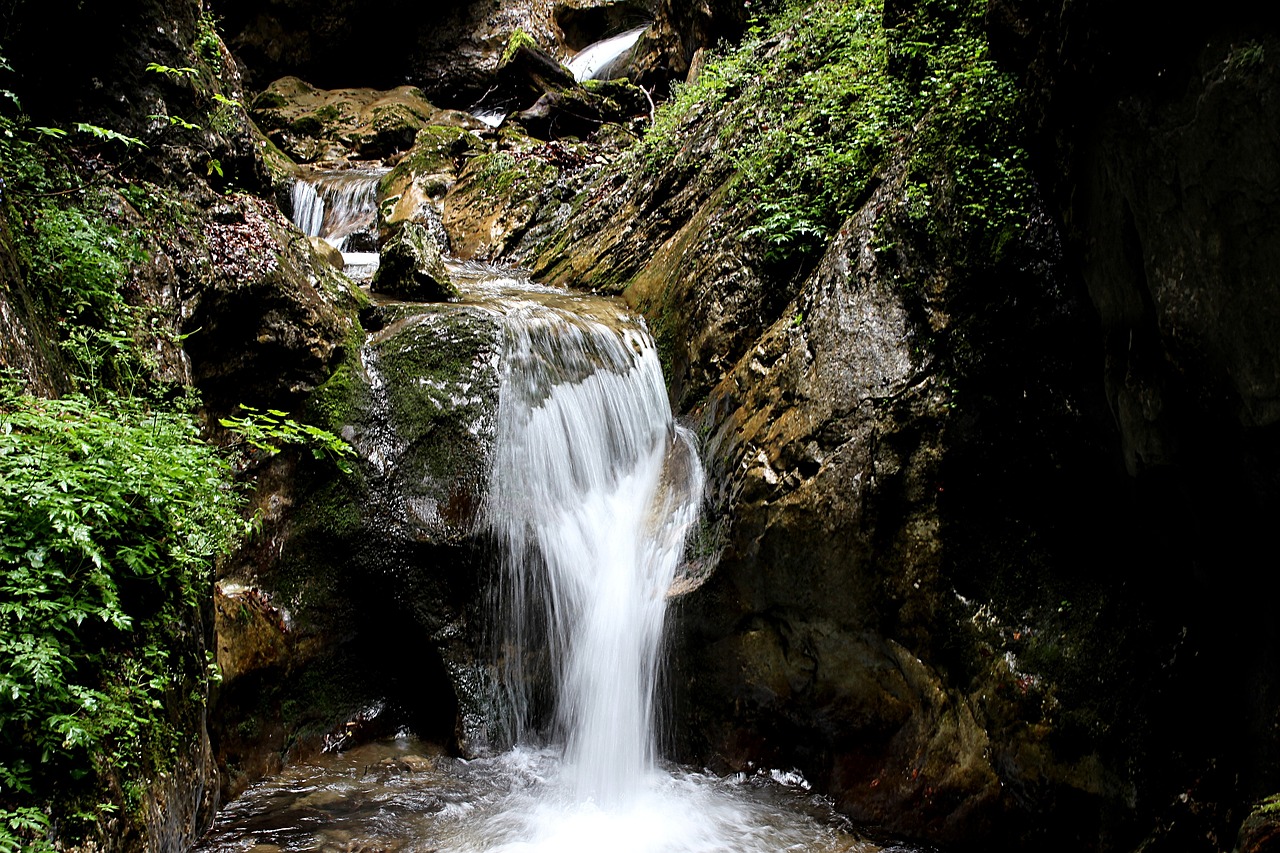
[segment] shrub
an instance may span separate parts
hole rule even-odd
[[[770,261],[818,250],[862,201],[892,154],[909,149],[908,176],[914,212],[940,235],[964,234],[965,248],[981,254],[995,250],[1024,219],[1029,182],[1015,82],[991,60],[982,21],[985,5],[977,0],[920,0],[892,27],[886,27],[880,0],[816,0],[790,3],[767,19],[755,21],[741,45],[712,59],[696,83],[676,89],[643,141],[643,152],[652,168],[679,155],[679,144],[690,123],[721,105],[733,102],[732,117],[720,131],[720,154],[736,171],[735,198],[755,211],[745,235],[761,242]]]
[[[229,549],[243,530],[240,495],[230,486],[228,467],[202,439],[191,416],[104,392],[96,401],[80,394],[53,401],[24,395],[8,384],[0,393],[0,661],[0,850],[43,832],[40,806],[54,799],[75,805],[85,820],[96,817],[96,804],[76,804],[76,795],[102,789],[100,776],[133,781],[166,766],[183,734],[167,709],[174,697],[204,696],[204,685],[186,683],[192,670],[181,634],[190,631],[197,603],[210,594],[212,558]]]

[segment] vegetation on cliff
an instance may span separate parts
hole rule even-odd
[[[138,809],[147,780],[169,768],[192,724],[180,711],[187,699],[201,707],[207,696],[208,660],[187,660],[196,650],[186,636],[198,628],[197,612],[208,593],[212,559],[236,540],[242,528],[239,494],[232,488],[227,465],[201,437],[196,421],[172,405],[126,398],[107,391],[48,400],[25,395],[8,385],[0,393],[0,505],[2,583],[0,587],[0,654],[7,663],[0,677],[0,818],[0,848],[44,837],[53,817],[64,822],[59,834],[66,838],[119,808]],[[123,802],[105,793],[118,790]]]
[[[243,111],[218,79],[225,52],[208,16],[192,15],[192,37],[182,66],[135,63],[143,76],[208,106],[207,114],[149,116],[145,139],[85,121],[47,127],[26,116],[19,95],[0,87],[0,301],[6,335],[18,329],[45,352],[39,359],[22,359],[22,344],[0,350],[0,669],[0,851],[41,850],[95,838],[109,849],[135,847],[167,780],[211,771],[203,717],[217,673],[208,645],[214,560],[232,550],[247,530],[230,457],[209,443],[184,344],[183,295],[165,287],[183,247],[207,248],[211,233],[233,232],[237,222],[188,231],[203,211],[195,199],[235,211],[209,183],[229,190],[228,136],[242,133]],[[253,446],[307,443],[341,455],[347,447],[332,435],[282,417],[252,411],[228,423]],[[175,807],[163,819],[173,825],[193,818]],[[205,262],[202,278],[184,283],[198,285],[220,268]],[[7,87],[12,68],[0,57]],[[166,181],[180,173],[182,190]]]
[[[905,202],[922,228],[936,228],[949,219],[970,253],[987,254],[997,250],[1026,219],[1028,159],[1022,147],[1016,82],[992,60],[983,22],[984,3],[967,0],[927,0],[886,10],[880,0],[789,2],[756,21],[740,45],[710,60],[694,84],[679,87],[658,112],[643,145],[646,161],[653,170],[679,153],[684,124],[733,103],[730,119],[719,126],[720,139],[727,143],[717,154],[739,173],[734,195],[758,212],[744,236],[762,241],[771,260],[822,251],[840,223],[865,202],[890,158],[910,152]]]

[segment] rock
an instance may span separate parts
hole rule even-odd
[[[8,215],[0,218],[0,371],[15,371],[32,393],[43,396],[55,396],[69,388],[70,382],[62,357],[55,344],[56,337],[38,312],[34,296],[23,277],[11,235]]]
[[[546,94],[575,88],[577,84],[572,74],[566,67],[536,46],[527,43],[518,45],[502,60],[497,72],[497,83],[500,88],[496,100],[500,102],[511,102],[515,104],[527,104]]]
[[[415,222],[406,222],[382,248],[380,264],[371,283],[371,291],[417,301],[458,301],[460,295],[443,260],[440,248],[427,229]]]
[[[1276,799],[1272,797],[1255,807],[1245,819],[1240,828],[1234,850],[1238,853],[1275,853],[1280,850],[1280,815],[1276,807]]]
[[[206,403],[218,411],[231,411],[242,403],[262,408],[295,409],[306,395],[323,382],[345,356],[347,341],[356,323],[355,312],[363,297],[328,263],[318,259],[309,241],[294,241],[297,233],[274,205],[249,196],[230,196],[224,221],[210,223],[201,236],[199,245],[177,249],[185,256],[177,272],[202,283],[188,306],[186,351],[195,383],[203,392]]]
[[[345,264],[342,253],[331,244],[322,238],[316,237],[309,237],[308,239],[313,249],[320,258],[334,268],[340,271],[344,268]]]
[[[530,108],[512,115],[511,119],[527,130],[531,136],[541,139],[585,138],[597,131],[606,122],[619,123],[649,113],[649,103],[639,89],[624,81],[589,81],[587,85],[552,91],[545,94]]]
[[[252,114],[266,135],[288,155],[298,162],[340,162],[348,158],[365,160],[386,158],[413,147],[419,131],[432,124],[450,124],[461,127],[481,128],[481,124],[468,115],[435,108],[416,87],[403,86],[388,90],[362,89],[321,90],[295,77],[285,77],[275,81],[252,102]]]

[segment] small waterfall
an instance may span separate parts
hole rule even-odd
[[[610,807],[628,801],[650,783],[654,759],[654,704],[667,594],[701,497],[702,475],[688,433],[673,423],[654,342],[640,322],[626,317],[588,318],[532,301],[511,307],[504,318],[505,348],[497,442],[484,521],[506,554],[503,594],[504,675],[519,734],[527,735],[534,722],[533,689],[536,676],[527,662],[539,649],[548,651],[555,696],[555,733],[565,741],[566,774],[579,800]]]
[[[302,180],[296,180],[291,191],[293,222],[306,236],[320,236],[323,224],[325,205],[314,185]]]
[[[353,268],[376,267],[376,210],[378,185],[386,169],[361,168],[355,169],[318,171],[296,181],[291,191],[293,222],[306,236],[321,237],[342,252],[349,272]]]
[[[580,51],[567,62],[567,66],[578,82],[590,79],[603,79],[608,77],[616,61],[633,48],[649,25],[644,25],[619,34],[592,44]]]
[[[655,761],[655,705],[666,601],[688,529],[694,523],[704,482],[688,433],[673,423],[654,345],[642,322],[601,298],[555,291],[477,265],[454,264],[465,302],[439,310],[486,310],[501,326],[504,352],[489,492],[478,523],[504,554],[499,668],[518,743],[511,750],[466,760],[423,756],[423,746],[407,735],[320,757],[256,785],[219,815],[216,828],[197,849],[206,853],[239,853],[251,849],[437,850],[441,853],[617,853],[888,853],[882,848],[848,833],[827,802],[813,796],[800,773],[763,768],[723,778]],[[395,649],[411,662],[416,650]],[[388,763],[414,772],[387,772]]]

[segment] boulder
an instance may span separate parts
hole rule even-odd
[[[429,302],[456,301],[461,297],[444,262],[440,247],[426,228],[416,222],[405,222],[382,247],[380,264],[371,283],[371,291],[409,300]]]
[[[388,90],[361,88],[326,90],[317,88],[296,77],[286,77],[275,81],[252,101],[251,114],[266,136],[284,152],[298,162],[340,162],[348,158],[363,160],[387,158],[412,148],[420,131],[432,124],[478,129],[483,126],[466,114],[435,108],[416,87],[402,86]]]

